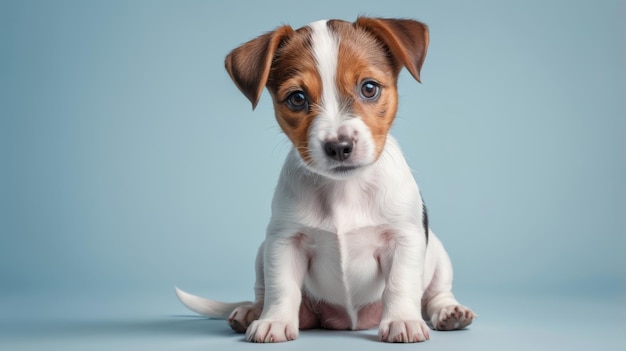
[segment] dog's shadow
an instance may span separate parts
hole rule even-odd
[[[80,320],[62,320],[34,321],[5,324],[0,323],[0,337],[4,334],[13,338],[21,339],[56,340],[74,340],[78,338],[83,338],[96,340],[103,339],[137,339],[160,337],[192,339],[220,339],[232,342],[245,342],[245,335],[234,332],[225,321],[190,315],[165,315],[139,318],[100,318]],[[379,341],[376,328],[371,330],[357,331],[314,329],[300,331],[300,337],[310,340],[319,340],[322,335],[324,340],[344,340]]]
[[[169,315],[138,318],[110,318],[78,320],[56,320],[0,323],[0,340],[3,335],[18,339],[61,340],[72,340],[78,338],[97,339],[116,339],[166,337],[170,338],[217,339],[227,340],[233,342],[245,342],[245,335],[234,332],[225,321],[190,315]],[[334,339],[369,341],[379,341],[376,328],[370,330],[356,331],[315,329],[301,331],[299,336],[312,340],[319,339],[322,335],[325,340]]]

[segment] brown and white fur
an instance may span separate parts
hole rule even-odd
[[[255,107],[265,86],[271,94],[278,123],[293,145],[282,170],[272,203],[272,213],[265,240],[259,249],[256,264],[255,302],[227,304],[194,296],[177,289],[180,300],[192,310],[211,317],[226,318],[233,329],[246,334],[247,340],[255,342],[280,342],[296,339],[299,329],[321,328],[359,330],[378,326],[380,340],[390,342],[419,342],[430,338],[427,323],[435,330],[463,329],[473,321],[474,313],[459,303],[452,293],[452,268],[449,258],[440,241],[429,229],[425,208],[417,185],[396,141],[388,133],[397,109],[397,77],[404,66],[418,82],[429,39],[427,27],[418,21],[359,17],[354,24],[339,20],[317,21],[297,30],[284,26],[248,42],[232,51],[226,58],[226,69],[238,87]]]

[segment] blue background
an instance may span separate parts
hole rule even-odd
[[[308,2],[279,1],[0,1],[0,342],[18,348],[142,347],[184,349],[218,344],[225,348],[248,348],[220,322],[176,316],[187,313],[173,295],[174,284],[196,294],[227,300],[252,299],[254,257],[268,221],[271,196],[289,144],[275,123],[268,93],[254,112],[223,70],[223,57],[238,45],[284,23],[299,27],[321,18],[355,19],[357,15],[418,18],[430,26],[431,42],[419,85],[404,70],[400,80],[400,108],[392,133],[399,140],[428,205],[432,227],[442,239],[454,263],[457,296],[480,314],[469,332],[435,334],[425,348],[459,347],[484,349],[508,347],[546,349],[555,345],[585,348],[584,339],[609,347],[623,341],[626,275],[626,82],[625,7],[622,1],[320,1]],[[303,333],[299,346],[317,347],[330,338],[339,346],[381,347],[369,340],[371,333]]]

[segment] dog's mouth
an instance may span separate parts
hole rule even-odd
[[[352,172],[360,168],[360,166],[348,165],[343,165],[335,167],[334,167],[330,169],[331,172],[337,174],[347,174]]]
[[[352,177],[358,174],[367,167],[367,164],[339,164],[335,163],[334,165],[320,165],[313,162],[303,162],[303,164],[308,170],[331,179],[340,180],[344,180]]]
[[[367,165],[340,165],[333,167],[329,168],[326,173],[329,177],[336,179],[346,179],[356,175],[360,173]]]

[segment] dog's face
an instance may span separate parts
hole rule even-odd
[[[406,20],[360,18],[354,23],[336,20],[315,22],[295,31],[286,25],[251,41],[234,50],[226,57],[226,68],[236,84],[255,107],[264,86],[268,88],[273,100],[276,117],[281,128],[292,142],[306,167],[316,173],[335,179],[346,178],[376,161],[384,148],[388,131],[394,119],[397,108],[397,78],[402,66],[406,67],[417,80],[427,50],[428,36],[426,26],[416,21]]]

